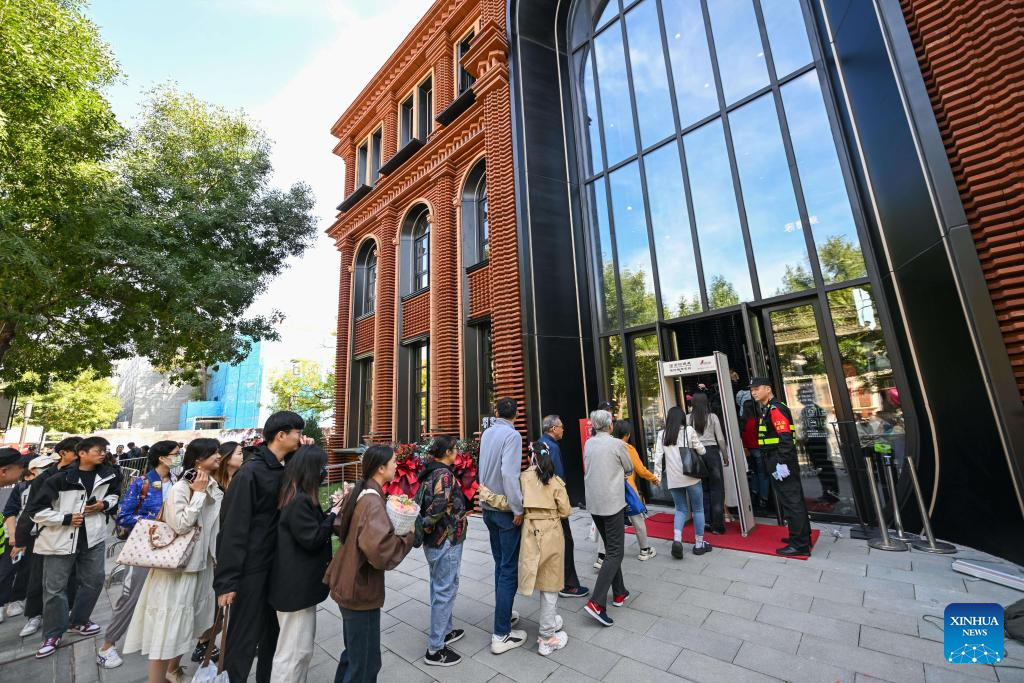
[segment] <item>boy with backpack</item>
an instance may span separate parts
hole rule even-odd
[[[432,459],[419,474],[419,486],[415,498],[420,508],[420,515],[416,522],[414,545],[423,547],[430,574],[431,616],[427,650],[423,660],[426,665],[447,667],[458,664],[462,657],[447,646],[463,637],[465,631],[453,628],[452,613],[459,586],[459,573],[467,527],[467,504],[452,468],[455,458],[455,439],[449,436],[438,436],[432,442],[429,449]]]

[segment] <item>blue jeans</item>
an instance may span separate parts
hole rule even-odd
[[[452,546],[448,539],[441,547],[430,547],[424,546],[423,551],[429,566],[430,578],[430,598],[431,616],[427,647],[429,651],[436,652],[444,647],[444,637],[453,629],[452,613],[459,586],[459,572],[463,550],[463,543]]]
[[[682,530],[688,512],[691,508],[694,516],[694,523],[695,535],[704,536],[704,511],[702,486],[698,483],[684,488],[673,488],[669,490],[674,502],[675,511],[674,516],[674,530]]]
[[[340,608],[343,621],[343,639],[345,649],[341,654],[335,676],[334,683],[363,683],[376,680],[382,665],[380,646],[380,619],[381,609],[357,611]]]
[[[495,566],[495,603],[493,635],[504,636],[511,632],[511,613],[518,582],[518,563],[521,534],[521,527],[514,525],[513,521],[514,515],[510,512],[484,509],[483,514],[484,521],[489,533],[491,551]]]

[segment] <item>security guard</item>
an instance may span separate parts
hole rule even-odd
[[[754,377],[750,383],[751,395],[757,403],[758,425],[758,442],[764,456],[767,471],[789,529],[789,537],[784,540],[789,544],[784,547],[777,549],[776,553],[783,556],[806,556],[811,554],[810,522],[806,508],[800,476],[798,460],[794,444],[792,414],[787,406],[775,398],[770,381],[763,377]]]

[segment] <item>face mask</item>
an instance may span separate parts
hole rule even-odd
[[[169,466],[170,469],[174,469],[180,467],[183,463],[183,458],[180,454],[171,458]]]

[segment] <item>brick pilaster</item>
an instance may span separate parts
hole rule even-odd
[[[353,247],[350,239],[345,238],[339,247],[340,269],[336,346],[335,401],[335,430],[330,444],[330,448],[341,448],[345,446],[346,429],[348,421],[348,410],[347,395],[350,360],[350,330],[352,323],[351,292],[353,253]]]
[[[396,352],[397,342],[395,329],[397,298],[397,269],[399,243],[397,237],[398,218],[396,209],[388,206],[379,216],[379,223],[375,232],[379,243],[377,275],[377,293],[375,321],[373,421],[373,432],[371,436],[375,442],[392,442],[395,437],[395,425],[393,408],[396,379]]]
[[[378,118],[384,120],[383,133],[383,142],[381,160],[382,164],[388,161],[397,151],[397,130],[398,126],[397,103],[392,94],[385,98],[383,107],[379,114]]]
[[[434,109],[434,115],[441,112],[451,104],[454,99],[453,43],[448,32],[441,32],[429,48],[428,58],[434,65],[434,83],[433,87]],[[439,125],[435,123],[435,127]]]
[[[356,161],[355,156],[355,146],[353,141],[350,136],[343,147],[342,157],[345,163],[344,194],[345,198],[355,190]]]
[[[430,358],[431,376],[430,428],[432,433],[460,434],[459,409],[460,401],[458,339],[459,335],[458,286],[458,239],[453,198],[455,194],[455,168],[449,163],[442,166],[432,189],[430,284],[431,306]]]

